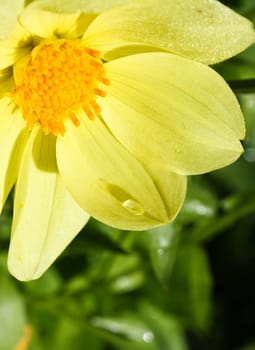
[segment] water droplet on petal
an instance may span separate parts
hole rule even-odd
[[[133,214],[139,216],[144,214],[144,209],[142,205],[138,202],[132,199],[127,199],[122,203],[123,207]]]
[[[142,205],[137,201],[133,199],[130,198],[131,195],[127,192],[117,185],[110,183],[106,180],[102,178],[98,178],[96,182],[98,187],[102,190],[107,192],[120,202],[121,205],[127,210],[134,215],[139,216],[143,215],[144,213],[144,209]]]

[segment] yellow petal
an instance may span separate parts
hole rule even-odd
[[[130,0],[86,0],[87,1],[81,0],[40,0],[32,3],[28,8],[39,8],[50,11],[62,13],[64,12],[67,13],[83,12],[84,13],[97,14],[114,7],[130,2]]]
[[[74,13],[56,13],[45,10],[34,8],[29,8],[22,13],[20,17],[20,22],[26,29],[35,35],[45,38],[67,38],[78,37],[83,34],[88,25],[92,20],[95,17],[91,15],[82,15],[78,12]]]
[[[8,259],[8,266],[11,273],[19,280],[29,280],[38,278],[52,263],[78,233],[88,220],[89,217],[74,201],[63,185],[56,168],[55,151],[55,137],[51,136],[45,136],[40,129],[34,128],[28,142],[21,165],[16,186],[15,196],[13,224]]]
[[[161,168],[154,164],[144,164],[146,169],[152,178],[154,183],[155,184],[168,213],[169,217],[172,217],[171,221],[176,217],[180,210],[184,201],[186,193],[187,177],[182,175],[177,174],[169,171],[162,167]]]
[[[20,162],[20,158],[23,152],[24,147],[27,139],[28,133],[27,129],[25,127],[25,123],[21,115],[20,111],[16,109],[9,98],[2,98],[0,101],[0,170],[0,213],[8,195],[16,180]]]
[[[97,219],[109,225],[123,229],[142,230],[163,224],[172,220],[182,205],[185,192],[185,178],[178,178],[174,175],[169,174],[169,183],[172,178],[172,187],[166,182],[169,197],[174,198],[175,204],[169,209],[170,202],[165,203],[164,198],[167,191],[162,190],[164,180],[155,178],[155,182],[159,181],[160,191],[155,184],[153,177],[124,147],[119,144],[109,131],[99,119],[90,120],[84,114],[81,118],[81,123],[79,127],[75,127],[72,123],[66,122],[66,132],[63,138],[59,138],[57,144],[57,161],[60,173],[67,188],[82,208]]]
[[[231,10],[217,1],[213,0],[195,0],[197,1],[185,0],[180,1],[172,0],[136,0],[127,5],[121,6],[105,12],[98,16],[92,23],[85,34],[84,39],[89,47],[91,45],[105,53],[105,59],[113,59],[113,51],[121,47],[121,52],[115,51],[115,57],[120,56],[122,52],[133,53],[133,45],[137,44],[146,45],[165,50],[195,60],[208,64],[212,64],[226,59],[235,55],[245,49],[255,41],[255,33],[251,22]],[[123,46],[126,46],[125,51]]]
[[[86,1],[76,0],[72,1],[62,0],[40,0],[31,3],[23,13],[21,16],[21,21],[24,26],[31,31],[31,32],[46,38],[55,37],[66,37],[64,38],[78,37],[83,34],[89,24],[93,21],[97,14],[103,11],[122,4],[129,1],[127,0],[123,2],[123,0],[110,0],[106,1],[100,0],[90,0]],[[38,16],[40,19],[38,22]]]
[[[11,66],[12,65],[18,60],[27,54],[28,54],[31,48],[24,42],[19,39],[13,38],[12,39],[0,40],[0,70],[4,69]]]
[[[237,159],[242,152],[242,147],[238,139],[244,138],[244,121],[237,100],[228,86],[218,74],[207,66],[167,53],[144,53],[118,59],[105,64],[107,78],[111,81],[106,97],[101,99],[102,117],[116,138],[145,164],[149,162],[181,174],[198,174],[222,167],[231,163]]]
[[[24,6],[24,0],[1,0],[0,5],[0,39],[3,39],[7,37],[12,29],[16,21],[18,15],[22,10]]]

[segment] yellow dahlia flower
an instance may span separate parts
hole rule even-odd
[[[22,0],[1,1],[0,49],[0,203],[1,209],[11,189],[15,183],[14,213],[8,262],[10,272],[21,281],[38,278],[56,258],[92,216],[111,226],[131,230],[142,230],[167,223],[174,219],[183,204],[186,187],[186,175],[203,173],[229,164],[237,159],[242,152],[240,141],[244,136],[244,121],[236,98],[222,78],[207,66],[233,56],[254,42],[254,32],[249,22],[215,0],[136,0],[132,1],[110,0],[38,0],[25,7]]]

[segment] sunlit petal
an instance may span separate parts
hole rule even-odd
[[[186,187],[187,177],[169,171],[162,167],[156,165],[150,164],[145,164],[146,169],[153,179],[158,191],[165,206],[169,216],[173,220],[176,216],[181,208],[183,202],[185,198],[186,192]]]
[[[208,64],[212,64],[226,59],[242,51],[255,41],[255,33],[251,23],[247,20],[217,1],[205,0],[195,0],[197,1],[185,0],[180,1],[172,0],[137,0],[105,12],[98,16],[92,23],[85,34],[84,39],[88,45],[92,45],[103,52],[106,59],[111,59],[119,56],[123,54],[133,53],[134,45],[140,44],[142,53],[144,45],[169,51],[182,56]],[[135,47],[136,53],[139,47]]]
[[[10,33],[16,21],[16,19],[18,15],[22,10],[24,6],[24,0],[1,0],[0,5],[0,39],[3,39],[10,35]]]
[[[82,16],[79,12],[71,13],[56,13],[44,10],[36,9],[38,8],[32,9],[29,8],[22,13],[20,17],[20,22],[26,29],[32,33],[41,37],[51,39],[49,38],[55,39],[60,37],[63,38],[79,37],[85,30],[94,17],[94,16],[88,14]]]
[[[130,2],[130,0],[86,0],[87,1],[81,0],[39,0],[32,3],[29,7],[32,8],[39,8],[50,11],[54,12],[65,13],[73,13],[80,12],[94,14],[102,13],[101,12],[126,3]]]
[[[84,210],[101,221],[117,228],[141,230],[168,222],[173,219],[182,204],[185,191],[185,179],[176,179],[174,175],[169,174],[169,179],[173,178],[173,186],[169,186],[168,180],[166,180],[169,197],[175,197],[176,205],[169,209],[163,198],[155,185],[152,173],[147,172],[143,166],[122,146],[115,139],[99,119],[90,120],[85,115],[81,120],[81,124],[78,128],[67,122],[67,131],[63,138],[58,138],[57,151],[57,160],[61,176],[69,191]],[[175,186],[178,181],[180,186]]]
[[[7,197],[16,180],[20,162],[20,157],[21,157],[28,134],[27,130],[25,128],[25,124],[22,118],[20,113],[11,102],[9,98],[2,98],[0,101],[0,170],[0,211],[1,211]]]
[[[57,171],[55,157],[55,136],[45,136],[40,129],[34,128],[28,142],[22,161],[15,192],[14,215],[10,247],[9,251],[8,264],[10,272],[17,278],[21,280],[29,280],[37,278],[46,270],[77,234],[86,223],[89,217],[84,211],[79,208],[63,185]]]
[[[115,136],[137,157],[145,163],[150,162],[159,166],[166,166],[169,170],[183,174],[195,174],[209,171],[229,164],[238,158],[242,152],[242,147],[238,139],[244,138],[244,124],[242,114],[235,96],[221,77],[211,69],[206,66],[174,55],[163,53],[148,53],[135,55],[119,59],[106,64],[107,76],[111,81],[106,98],[101,99],[102,115],[105,121]]]

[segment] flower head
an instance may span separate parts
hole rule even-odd
[[[88,1],[36,0],[22,10],[22,0],[15,0],[16,6],[7,17],[8,26],[0,27],[0,111],[0,160],[0,206],[2,207],[11,189],[15,183],[14,214],[8,263],[11,274],[22,280],[37,278],[43,273],[92,216],[105,223],[122,229],[141,230],[168,223],[174,219],[182,206],[186,189],[186,175],[203,173],[229,164],[237,159],[243,151],[240,141],[244,136],[244,122],[237,100],[223,79],[206,65],[226,59],[241,51],[254,42],[254,32],[250,23],[216,1],[200,0],[195,2],[170,0],[102,1]],[[11,36],[7,37],[6,27],[13,28]],[[9,3],[4,1],[5,7],[10,8]]]
[[[83,110],[89,119],[94,119],[96,114],[100,114],[101,110],[96,100],[96,96],[104,96],[104,91],[98,87],[100,83],[108,85],[110,81],[105,78],[105,70],[98,51],[85,47],[81,40],[66,40],[61,39],[50,42],[42,43],[33,48],[29,57],[25,57],[25,62],[18,65],[18,72],[13,93],[13,99],[15,104],[21,108],[23,117],[26,120],[29,130],[38,123],[45,134],[51,133],[57,136],[65,134],[65,121],[70,118],[74,125],[79,126],[79,120],[76,116]]]

